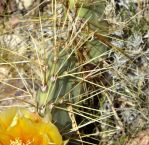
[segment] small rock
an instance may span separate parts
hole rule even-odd
[[[137,136],[129,141],[126,145],[149,145],[149,129],[144,131],[143,131],[137,134]]]
[[[34,0],[16,0],[17,5],[19,9],[20,10],[27,9],[32,5]]]

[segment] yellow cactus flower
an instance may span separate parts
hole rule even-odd
[[[56,126],[50,122],[46,122],[36,114],[35,113],[31,113],[28,111],[24,109],[18,108],[13,108],[9,109],[5,110],[7,111],[2,111],[0,114],[0,145],[63,145],[62,137],[61,136]]]

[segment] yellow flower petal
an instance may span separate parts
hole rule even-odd
[[[63,143],[62,138],[56,126],[50,122],[48,123],[44,122],[38,115],[34,113],[30,113],[30,112],[24,109],[14,108],[12,108],[0,113],[0,145],[50,145],[48,144],[55,145],[62,145]]]
[[[6,111],[0,112],[0,128],[7,129],[5,128],[9,128],[8,127],[11,123],[16,113],[16,108],[11,108],[13,109],[9,109]]]

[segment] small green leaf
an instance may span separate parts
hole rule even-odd
[[[75,0],[69,0],[69,6],[71,10],[75,8],[75,4],[76,4]]]

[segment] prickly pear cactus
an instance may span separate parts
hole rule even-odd
[[[51,29],[53,35],[51,40],[53,44],[52,50],[50,51],[45,69],[43,72],[45,76],[44,77],[44,81],[39,90],[37,96],[37,105],[38,111],[41,116],[45,115],[47,109],[50,109],[53,114],[53,118],[59,126],[71,126],[72,122],[68,112],[67,111],[68,104],[77,103],[89,95],[85,92],[90,88],[88,88],[89,84],[95,85],[95,88],[100,86],[97,85],[88,78],[88,74],[92,79],[92,74],[89,74],[91,70],[93,72],[96,67],[99,68],[99,63],[103,57],[107,55],[108,48],[100,40],[95,37],[94,33],[108,33],[108,24],[103,18],[104,14],[103,13],[105,6],[105,2],[97,1],[96,5],[89,3],[83,2],[78,2],[70,0],[67,4],[67,2],[60,6],[62,10],[61,16],[61,23],[60,27],[56,27],[56,25],[59,25],[59,19],[53,20],[53,25]],[[57,9],[55,8],[54,16],[57,16]],[[57,109],[56,105],[57,106],[62,105],[62,109]]]

